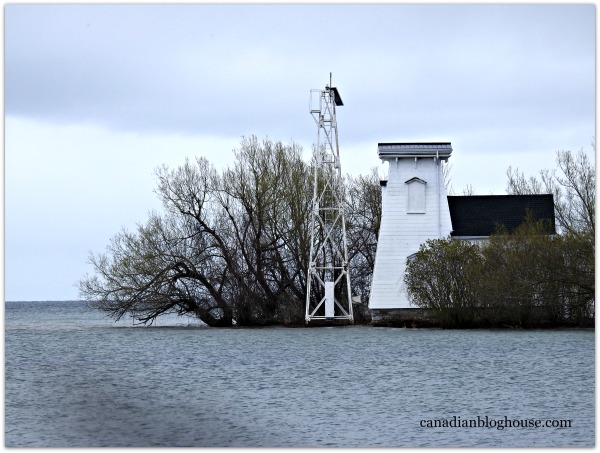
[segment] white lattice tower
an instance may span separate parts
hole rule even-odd
[[[311,245],[307,284],[306,312],[305,317],[307,323],[313,320],[345,320],[353,324],[353,316],[346,236],[345,220],[343,202],[343,189],[339,154],[338,133],[336,119],[336,106],[344,105],[336,87],[326,86],[324,90],[311,90],[310,112],[317,124],[317,141],[314,151],[314,186],[311,221]]]

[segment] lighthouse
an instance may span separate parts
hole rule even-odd
[[[314,150],[314,175],[310,238],[311,243],[309,265],[307,276],[307,286],[305,320],[307,324],[312,322],[321,323],[353,324],[353,313],[348,254],[347,250],[342,177],[339,154],[339,146],[336,113],[336,106],[342,106],[343,102],[337,88],[331,86],[331,73],[330,84],[323,90],[311,90],[310,112],[317,125],[317,143]]]
[[[450,235],[452,226],[442,170],[452,152],[451,142],[441,143],[378,143],[378,155],[381,160],[388,163],[388,180],[382,182],[382,215],[377,247],[369,305],[374,320],[401,310],[413,308],[406,293],[403,280],[407,262],[419,249],[420,245],[430,239],[443,238]]]

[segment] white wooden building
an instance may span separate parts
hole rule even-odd
[[[534,220],[543,220],[547,228],[546,234],[555,234],[554,202],[552,194],[518,195],[446,196],[442,170],[452,152],[451,143],[379,143],[378,148],[379,158],[388,163],[388,181],[382,181],[382,214],[369,303],[373,323],[381,325],[401,325],[407,320],[411,322],[417,319],[422,323],[433,320],[432,314],[425,310],[418,309],[412,305],[405,290],[403,281],[407,260],[429,239],[448,238],[478,242],[485,241],[502,224],[508,232],[513,232],[529,216]]]
[[[403,277],[405,272],[407,258],[418,251],[420,245],[429,239],[446,237],[450,235],[452,228],[450,215],[441,166],[446,163],[452,152],[451,143],[378,143],[378,152],[380,159],[389,163],[387,183],[382,184],[382,215],[369,304],[374,318],[380,310],[413,308],[404,289]]]

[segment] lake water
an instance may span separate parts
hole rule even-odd
[[[589,330],[527,331],[398,329],[367,327],[219,329],[198,326],[186,318],[160,321],[157,327],[133,327],[131,321],[114,322],[80,302],[7,302],[5,310],[5,446],[10,447],[321,447],[454,447],[465,446],[512,447],[591,447],[595,445],[594,362],[594,332]],[[505,427],[508,420],[517,424],[538,420],[551,426]],[[482,427],[451,427],[448,423],[478,423]],[[551,427],[567,419],[570,427]],[[436,421],[444,427],[426,427]]]

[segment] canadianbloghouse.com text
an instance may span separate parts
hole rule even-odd
[[[473,428],[494,429],[501,430],[513,428],[530,429],[547,428],[556,429],[572,428],[572,421],[568,419],[545,419],[523,418],[515,418],[506,416],[497,418],[486,416],[477,416],[476,418],[468,417],[454,416],[450,418],[430,419],[424,419],[420,420],[419,425],[423,428]]]

